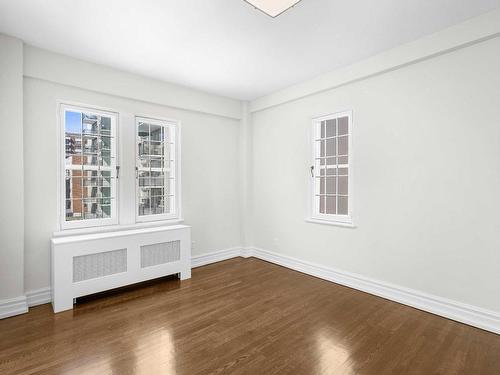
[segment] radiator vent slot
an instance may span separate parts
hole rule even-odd
[[[77,282],[101,277],[114,274],[125,272],[127,271],[127,249],[120,249],[111,251],[86,255],[82,256],[73,257],[73,282]]]
[[[180,240],[175,241],[146,245],[140,247],[141,253],[141,268],[178,261],[180,260]]]

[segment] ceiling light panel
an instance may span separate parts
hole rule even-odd
[[[276,17],[302,0],[245,0],[245,1],[273,18]]]

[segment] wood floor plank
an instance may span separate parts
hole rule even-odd
[[[195,269],[191,280],[170,279],[78,303],[74,310],[54,315],[49,304],[32,308],[29,313],[0,321],[0,374],[250,374],[364,374],[368,375],[403,374],[468,374],[500,375],[500,336],[449,320],[393,302],[252,258],[236,258]]]

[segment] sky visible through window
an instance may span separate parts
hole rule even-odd
[[[66,111],[65,114],[65,131],[71,133],[80,133],[81,131],[81,113],[79,112]]]

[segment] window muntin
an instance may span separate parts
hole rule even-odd
[[[313,156],[314,162],[312,172],[313,184],[312,191],[312,217],[318,219],[348,223],[351,222],[351,213],[350,174],[351,118],[351,112],[344,112],[313,119]]]
[[[64,140],[64,154],[63,177],[64,181],[62,223],[62,228],[70,228],[112,224],[116,223],[116,130],[117,118],[116,114],[93,109],[61,105]]]
[[[136,117],[136,159],[137,201],[137,221],[144,221],[177,218],[178,214],[176,185],[177,181],[176,170],[176,150],[177,124],[173,122],[141,117]]]

